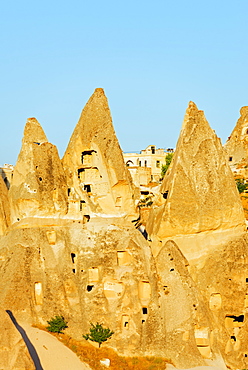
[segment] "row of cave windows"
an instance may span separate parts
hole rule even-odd
[[[41,305],[43,304],[43,300],[42,283],[40,282],[35,282],[34,286],[35,300],[37,305]],[[122,327],[127,329],[129,326],[129,316],[127,315],[123,315],[122,318]],[[148,307],[144,306],[142,308],[142,315],[148,315]],[[146,321],[144,317],[142,320],[142,324]]]

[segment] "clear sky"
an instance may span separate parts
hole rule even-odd
[[[203,110],[211,126],[224,143],[231,132],[239,116],[240,107],[248,104],[248,20],[248,0],[199,0],[195,1],[177,0],[173,1],[161,0],[90,1],[80,0],[45,0],[41,1],[9,0],[0,4],[0,69],[1,73],[0,94],[1,103],[0,118],[0,163],[15,163],[20,147],[25,122],[28,117],[36,117],[43,127],[50,142],[57,145],[62,156],[83,108],[96,87],[103,87],[108,98],[115,128],[121,146],[124,151],[138,151],[151,144],[164,148],[175,147],[187,104],[191,99]]]

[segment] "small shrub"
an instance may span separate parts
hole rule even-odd
[[[101,344],[104,342],[114,334],[115,333],[108,328],[103,328],[103,326],[102,325],[98,323],[95,325],[91,323],[90,333],[83,335],[84,339],[93,341],[98,343],[100,349]]]
[[[66,322],[63,316],[56,316],[49,321],[46,322],[50,325],[46,327],[48,331],[56,333],[62,333],[62,329],[63,330],[68,327]]]
[[[244,179],[238,178],[239,179],[235,179],[238,191],[240,192],[238,193],[243,193],[248,187],[248,183],[247,185],[244,181]]]

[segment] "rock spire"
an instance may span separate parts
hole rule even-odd
[[[56,146],[48,142],[45,134],[41,126],[35,118],[28,119],[24,131],[24,135],[22,143],[22,147],[13,174],[13,180],[10,187],[9,194],[11,205],[11,214],[12,222],[16,222],[26,217],[33,216],[37,217],[46,215],[49,216],[63,214],[67,213],[67,189],[66,180]]]
[[[161,186],[161,197],[160,204],[153,208],[147,229],[150,235],[157,235],[158,239],[163,240],[177,236],[189,236],[196,235],[202,237],[210,232],[222,231],[220,239],[225,239],[225,233],[244,232],[244,215],[238,192],[222,146],[220,140],[210,127],[204,115],[192,101],[187,109],[173,160]],[[201,241],[194,249],[192,240],[183,251],[188,259],[192,258],[194,254],[200,255],[204,248]],[[216,234],[216,243],[218,238]]]
[[[87,103],[84,109],[72,135],[62,161],[67,178],[68,185],[82,198],[88,197],[88,203],[91,202],[91,209],[98,212],[110,214],[119,213],[134,213],[134,189],[130,175],[124,163],[123,155],[114,130],[108,102],[103,89],[97,88]]]

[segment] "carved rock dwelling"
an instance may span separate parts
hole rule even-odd
[[[243,212],[233,178],[220,142],[194,103],[189,104],[173,161],[161,186],[160,194],[153,203],[147,224],[148,240],[134,227],[138,219],[137,191],[126,168],[120,147],[114,131],[106,97],[102,89],[96,89],[84,109],[61,162],[55,146],[49,143],[39,123],[33,117],[27,121],[21,150],[14,171],[9,191],[0,177],[0,303],[3,310],[12,312],[17,321],[44,325],[53,315],[63,315],[68,322],[67,334],[82,341],[82,334],[88,330],[91,322],[101,322],[115,332],[107,345],[128,356],[159,356],[170,358],[176,367],[185,368],[204,365],[235,369],[247,367],[247,349],[248,267],[247,243]],[[28,355],[20,340],[21,366],[10,359],[11,346],[6,344],[6,336],[0,334],[1,352],[4,345],[8,350],[0,360],[0,365],[8,369],[32,369]],[[8,314],[4,311],[1,319],[7,330],[13,331]],[[11,343],[15,343],[17,333],[9,336]]]

